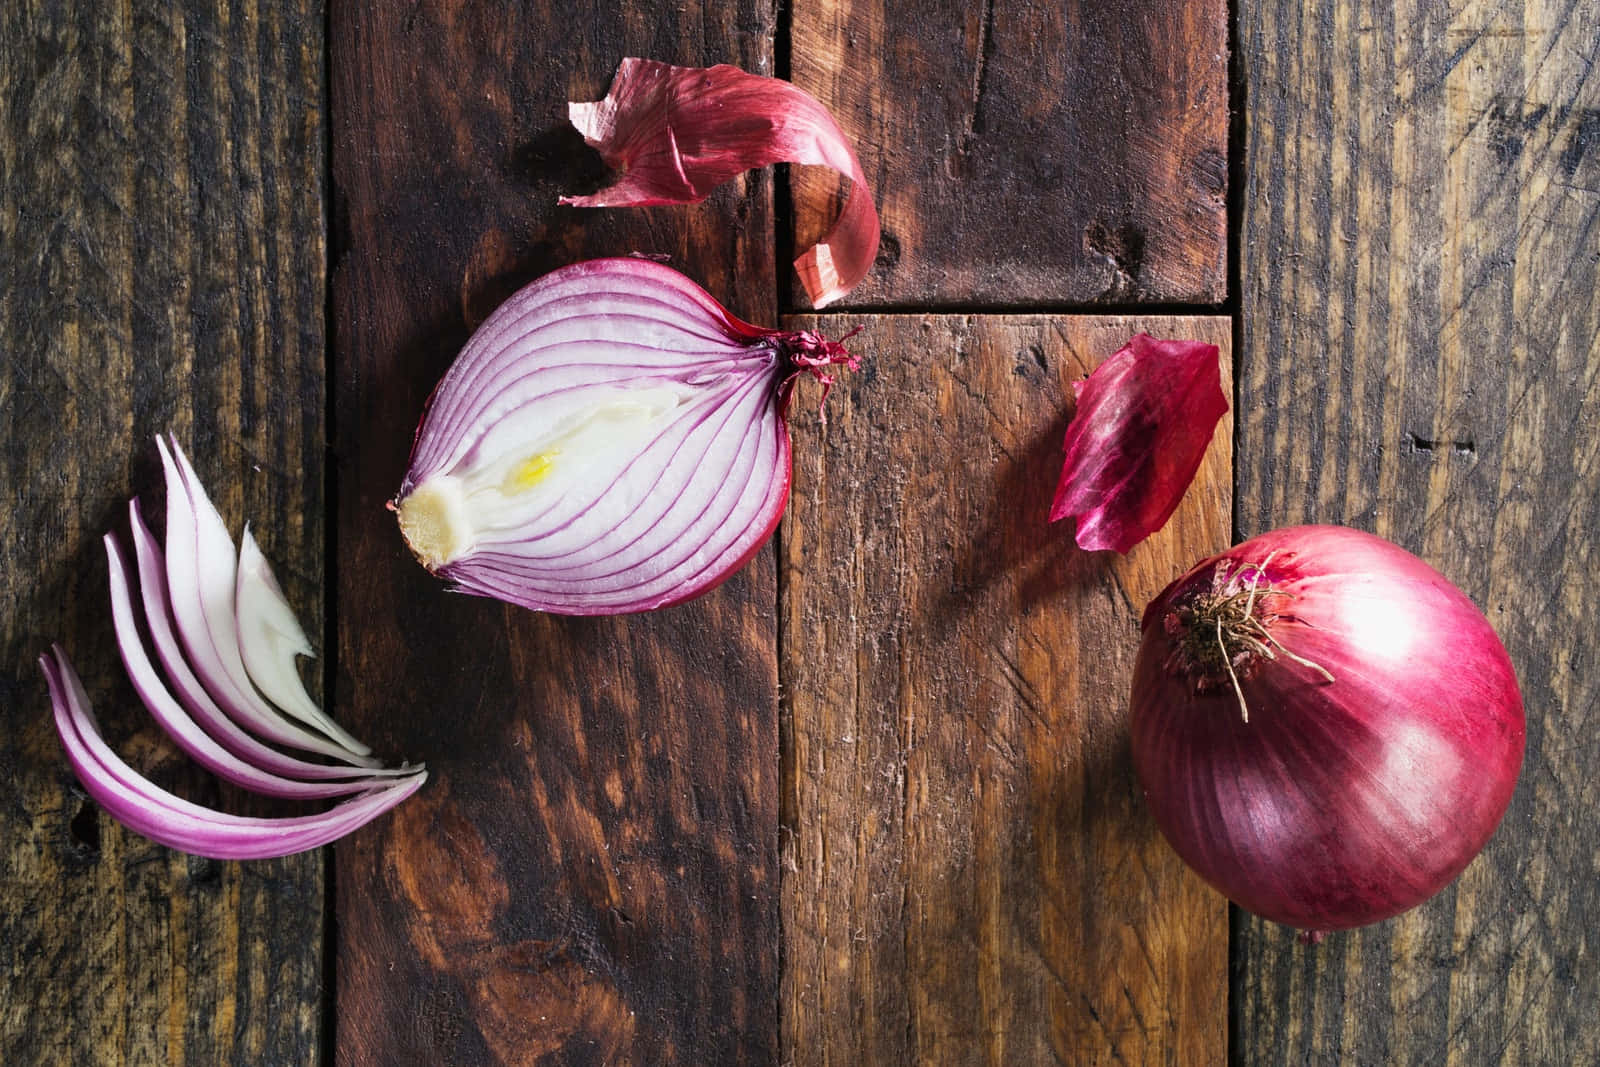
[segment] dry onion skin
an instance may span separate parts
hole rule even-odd
[[[671,268],[640,257],[585,261],[553,272],[518,291],[480,326],[436,388],[417,432],[408,473],[391,505],[407,545],[422,564],[459,590],[536,610],[569,615],[621,614],[664,608],[702,594],[742,567],[766,543],[786,504],[790,481],[790,444],[784,416],[797,377],[806,372],[831,385],[830,366],[857,362],[841,345],[812,332],[758,328],[731,315],[698,286]]]
[[[1190,340],[1159,340],[1140,333],[1095,369],[1087,379],[1073,383],[1078,405],[1064,441],[1065,459],[1049,516],[1052,522],[1073,516],[1076,520],[1075,542],[1086,551],[1111,550],[1124,554],[1167,523],[1197,473],[1217,424],[1229,407],[1221,387],[1219,348],[1214,345]]]
[[[623,60],[606,97],[599,102],[569,104],[570,122],[618,174],[611,185],[592,195],[561,197],[561,204],[582,207],[627,207],[700,202],[716,187],[747,170],[781,162],[827,166],[851,180],[852,188],[833,227],[818,244],[802,252],[794,264],[814,308],[838,301],[859,283],[872,268],[880,241],[880,224],[864,172],[850,142],[825,107],[809,94],[782,80],[750,74],[729,65],[693,69],[632,57]]]
[[[383,767],[306,694],[293,658],[311,653],[308,642],[267,561],[246,531],[242,555],[176,441],[157,440],[168,485],[167,546],[163,549],[147,526],[137,501],[130,501],[130,526],[136,563],[131,563],[115,536],[106,534],[112,616],[119,652],[141,703],[180,749],[217,776],[254,793],[303,800],[346,798],[327,811],[292,817],[241,817],[192,803],[156,786],[115,754],[102,738],[87,694],[66,653],[58,644],[41,658],[60,739],[81,786],[103,809],[131,830],[175,849],[220,860],[281,857],[327,844],[369,823],[414,793],[427,779],[422,766]],[[284,751],[274,744],[336,761],[320,762]]]

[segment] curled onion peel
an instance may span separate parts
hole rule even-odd
[[[409,470],[392,506],[409,547],[425,566],[460,589],[538,610],[573,615],[619,614],[670,606],[709,590],[748,561],[768,539],[787,501],[791,450],[783,416],[797,375],[808,372],[829,384],[828,366],[857,363],[841,346],[814,333],[763,329],[740,321],[682,274],[643,258],[586,261],[551,273],[517,292],[482,324],[435,390],[416,437]]]
[[[1386,919],[1427,900],[1456,877],[1487,843],[1509,804],[1520,768],[1526,734],[1523,705],[1509,656],[1480,610],[1437,571],[1406,551],[1373,535],[1341,527],[1305,526],[1270,532],[1202,562],[1174,582],[1147,607],[1132,687],[1133,762],[1157,824],[1183,860],[1247,911],[1313,932],[1347,928]]]
[[[560,197],[561,204],[584,207],[619,207],[701,202],[716,187],[745,171],[779,162],[826,166],[850,179],[853,187],[834,226],[819,244],[802,252],[794,264],[813,306],[820,308],[846,295],[871,270],[880,241],[880,225],[866,178],[851,144],[821,102],[783,80],[750,74],[728,65],[692,69],[633,57],[623,59],[606,97],[598,102],[569,104],[570,122],[619,174],[613,184],[593,195]]]
[[[80,681],[61,647],[56,646],[39,660],[50,692],[56,727],[78,780],[99,805],[125,826],[154,841],[190,853],[221,859],[253,859],[286,856],[324,845],[363,826],[403,801],[423,784],[427,775],[420,771],[390,783],[374,783],[357,795],[320,814],[281,818],[259,818],[230,815],[193,804],[155,786],[116,756],[101,738]]]

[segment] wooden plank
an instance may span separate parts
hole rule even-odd
[[[1147,302],[1221,303],[1226,294],[1228,111],[1228,6],[1225,0],[1072,0],[1056,4],[945,1],[894,4],[875,0],[804,0],[792,6],[792,80],[825,101],[855,140],[882,214],[884,233],[877,269],[847,301],[851,307],[923,309]],[[797,249],[821,234],[835,183],[829,172],[796,168]],[[804,295],[792,286],[791,305],[805,308]]]
[[[1592,668],[1600,589],[1591,546],[1600,508],[1594,473],[1600,292],[1600,80],[1594,79],[1600,12],[1592,5],[1536,0],[1526,4],[1249,0],[1241,6],[1241,45],[1249,78],[1238,480],[1241,533],[1307,520],[1346,522],[1384,534],[1434,562],[1484,608],[1506,642],[1522,682],[1529,715],[1528,751],[1520,788],[1498,837],[1452,888],[1407,917],[1303,947],[1289,931],[1257,921],[1241,922],[1232,974],[1240,1063],[1592,1063],[1600,1059],[1592,1006],[1600,996],[1600,958],[1586,948],[1600,919],[1594,872],[1600,837],[1588,815],[1600,800],[1600,758],[1589,731],[1600,678]]]
[[[1223,420],[1195,485],[1168,527],[1125,557],[1078,551],[1067,528],[1047,524],[1075,380],[1137,332],[1198,337],[1229,348],[1228,320],[1049,317],[836,317],[789,320],[835,333],[865,322],[858,344],[866,365],[832,393],[825,430],[807,404],[797,404],[795,488],[780,547],[781,670],[784,694],[782,1063],[1221,1063],[1226,1051],[1226,903],[1183,868],[1141,806],[1128,755],[1126,704],[1142,606],[1180,571],[1228,542],[1231,424]]]
[[[770,71],[771,6],[752,2],[686,9],[670,3],[392,4],[371,1],[336,6],[332,17],[334,165],[340,259],[335,281],[341,707],[387,747],[427,760],[435,779],[375,832],[338,848],[338,1054],[341,1063],[636,1062],[770,1062],[775,1058],[777,970],[775,571],[771,549],[726,585],[698,601],[653,615],[607,620],[557,619],[450,594],[410,558],[383,503],[397,490],[423,401],[473,327],[512,289],[551,269],[589,256],[664,252],[743,317],[774,321],[771,175],[752,175],[698,207],[598,213],[556,207],[558,192],[596,188],[601,169],[564,120],[566,100],[599,99],[621,57],[637,54],[693,65],[724,61]]]
[[[0,810],[0,1061],[7,1063],[313,1063],[322,1023],[323,863],[318,853],[271,863],[223,864],[184,856],[125,832],[79,792],[53,731],[36,657],[55,639],[70,651],[114,748],[160,784],[190,798],[248,812],[257,807],[190,766],[150,721],[123,675],[112,638],[102,533],[126,524],[125,499],[140,492],[160,530],[160,470],[151,436],[170,428],[183,441],[234,529],[247,516],[313,634],[321,632],[324,246],[322,6],[314,0],[261,4],[135,2],[127,5],[6,4],[0,19],[0,352],[0,691],[0,769],[7,786]]]

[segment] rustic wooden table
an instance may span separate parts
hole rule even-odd
[[[945,1063],[1597,1063],[1600,753],[1586,731],[1596,702],[1600,232],[1600,8],[1555,0],[1201,0],[664,2],[197,0],[29,1],[0,9],[0,508],[0,1063]],[[1490,613],[1519,669],[1530,713],[1527,764],[1509,816],[1486,852],[1448,891],[1405,917],[1312,945],[1236,911],[1186,873],[1150,825],[1129,772],[1123,704],[1140,606],[1179,568],[1238,537],[1309,519],[1373,528],[1433,560]],[[866,327],[863,368],[835,391],[826,428],[797,403],[795,495],[774,544],[714,594],[650,617],[574,621],[449,595],[409,559],[382,504],[397,488],[421,402],[474,325],[517,285],[575,259],[637,250],[665,254],[747,319]],[[127,834],[85,800],[58,750],[35,657],[54,639],[70,647],[118,749],[163,785],[241,811],[273,810],[192,770],[141,714],[115,659],[100,542],[131,493],[161,498],[153,435],[170,428],[185,442],[234,527],[247,516],[322,640],[321,685],[334,712],[392,758],[427,759],[434,779],[395,814],[329,851],[242,865],[189,858]],[[786,262],[817,228],[831,187],[808,172],[751,174],[694,208],[583,213],[554,203],[602,174],[564,120],[564,101],[598,98],[626,54],[786,75],[824,100],[856,139],[886,225],[878,269],[841,309],[804,317]],[[1175,523],[1123,560],[1085,555],[1043,521],[1074,380],[1136,330],[1209,338],[1231,354],[1235,408]]]

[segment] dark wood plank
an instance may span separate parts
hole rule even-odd
[[[864,369],[834,391],[825,428],[797,404],[795,488],[780,547],[781,674],[784,680],[784,952],[782,1062],[801,1064],[985,1063],[989,1064],[1220,1063],[1226,1052],[1226,902],[1191,875],[1163,842],[1140,801],[1128,754],[1126,702],[1142,606],[1175,575],[1228,540],[1231,423],[1223,420],[1195,485],[1167,528],[1125,557],[1077,550],[1069,527],[1047,524],[1072,397],[1070,385],[1139,330],[1210,340],[1229,352],[1228,320],[1046,317],[836,317],[790,320],[837,333],[862,320]]]
[[[390,4],[372,0],[335,7],[332,25],[336,243],[336,429],[341,707],[384,745],[428,761],[435,780],[375,833],[337,849],[339,1060],[351,1064],[532,1062],[773,1062],[777,1037],[777,776],[775,576],[771,549],[719,591],[656,615],[607,620],[565,620],[450,594],[410,558],[383,503],[397,490],[423,401],[475,324],[516,287],[551,269],[595,254],[665,253],[742,316],[774,320],[771,175],[754,174],[695,208],[590,213],[556,207],[556,194],[599,184],[599,165],[565,123],[565,101],[600,98],[619,59],[633,53],[692,65],[726,61],[769,71],[772,11],[750,1],[702,9],[664,3]]]
[[[1013,307],[1154,301],[1220,303],[1226,293],[1228,73],[1226,0],[1076,0],[1055,4],[944,1],[891,4],[852,0],[802,0],[792,6],[792,79],[830,106],[855,141],[881,211],[885,231],[876,271],[846,301],[856,307]],[[821,233],[834,181],[828,172],[797,168],[795,200],[801,248]],[[805,308],[804,295],[792,286],[791,304]]]
[[[148,719],[123,676],[112,641],[101,534],[125,522],[127,496],[145,493],[159,530],[159,468],[151,436],[171,428],[185,444],[235,531],[247,516],[313,634],[321,629],[324,282],[323,12],[316,0],[237,5],[202,1],[7,5],[0,12],[0,458],[0,730],[0,1061],[7,1063],[307,1063],[315,1061],[322,1021],[323,861],[318,853],[278,862],[223,864],[183,856],[124,832],[79,792],[55,736],[35,658],[55,639],[70,650],[113,745],[133,764],[179,794],[246,812],[254,808],[187,764]]]
[[[1280,927],[1241,920],[1232,969],[1239,1063],[1592,1063],[1600,1059],[1592,1006],[1600,996],[1600,960],[1588,947],[1600,917],[1595,875],[1600,758],[1590,729],[1600,677],[1594,670],[1600,584],[1592,556],[1600,505],[1594,474],[1600,291],[1600,78],[1600,10],[1582,3],[1389,4],[1324,0],[1249,0],[1241,5],[1241,45],[1249,81],[1238,480],[1241,534],[1305,520],[1347,522],[1388,536],[1432,561],[1482,605],[1506,642],[1523,684],[1529,717],[1527,758],[1519,791],[1500,833],[1452,889],[1406,917],[1306,947]]]

